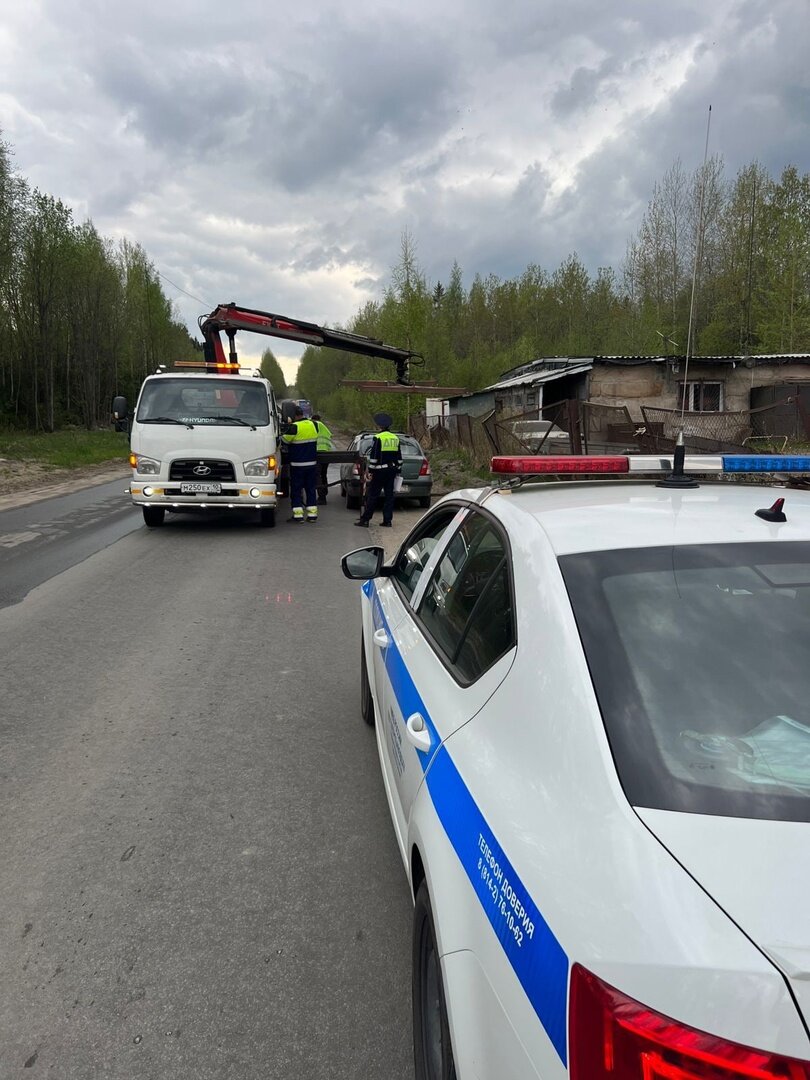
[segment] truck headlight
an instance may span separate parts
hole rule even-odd
[[[130,463],[137,473],[144,475],[155,475],[159,474],[161,465],[160,461],[145,456],[134,454],[130,454]]]
[[[264,457],[243,463],[244,472],[246,476],[253,477],[265,477],[269,475],[270,471],[270,465],[268,457]]]

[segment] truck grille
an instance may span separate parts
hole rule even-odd
[[[169,479],[173,481],[235,481],[234,468],[232,462],[198,458],[196,459],[178,459],[171,462],[170,468]],[[206,467],[211,471],[205,472],[194,472],[201,467]]]

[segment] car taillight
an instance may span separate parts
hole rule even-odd
[[[419,476],[427,476],[431,474],[430,465],[428,459],[424,459],[420,468]]]
[[[351,471],[353,476],[360,476],[360,466],[358,462],[356,462],[352,465],[352,469]]]
[[[746,1080],[810,1080],[810,1063],[746,1047],[681,1024],[640,1004],[599,979],[579,965],[574,965],[571,975],[569,1025],[571,1080]]]

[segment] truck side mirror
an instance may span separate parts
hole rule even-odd
[[[112,412],[114,421],[119,421],[126,420],[128,415],[128,407],[126,398],[123,396],[117,396],[113,398],[112,407]]]

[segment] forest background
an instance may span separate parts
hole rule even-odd
[[[542,356],[653,355],[685,353],[695,268],[693,351],[695,355],[810,352],[810,176],[788,165],[777,179],[755,161],[729,181],[717,156],[690,174],[676,161],[657,184],[620,268],[600,267],[593,275],[574,252],[553,271],[532,263],[516,279],[477,275],[466,289],[462,268],[454,262],[446,281],[431,282],[419,266],[416,241],[408,231],[402,236],[400,257],[381,299],[365,304],[343,328],[422,353],[426,362],[412,372],[413,379],[476,389],[495,381],[504,371]],[[0,427],[50,431],[71,425],[91,428],[109,425],[111,397],[121,392],[133,402],[143,378],[161,364],[200,356],[201,347],[176,316],[147,253],[136,243],[104,239],[90,221],[76,223],[69,208],[55,197],[32,188],[12,167],[9,147],[0,142]],[[344,380],[391,378],[383,362],[309,347],[302,355],[296,393],[311,400],[329,419],[365,427],[374,411],[389,411],[398,427],[405,424],[407,411],[422,405],[396,395],[367,395],[339,385]],[[271,349],[265,349],[261,364],[280,398],[290,393]]]

